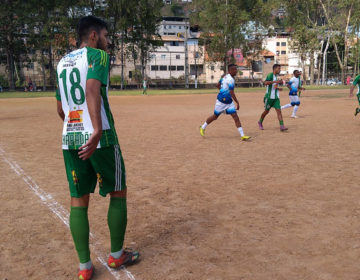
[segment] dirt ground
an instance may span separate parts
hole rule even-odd
[[[290,119],[291,109],[283,110],[284,120],[290,131],[280,133],[275,111],[270,113],[264,123],[265,131],[258,130],[257,121],[263,109],[263,92],[248,93],[240,89],[237,94],[241,107],[239,113],[245,132],[254,138],[249,142],[241,142],[231,117],[223,116],[207,128],[205,139],[199,135],[199,127],[212,112],[216,95],[157,96],[118,97],[111,97],[110,100],[127,169],[128,187],[128,226],[125,244],[141,251],[143,261],[128,269],[136,280],[175,279],[277,280],[322,279],[360,279],[360,193],[359,182],[360,120],[353,115],[357,100],[347,98],[346,90],[309,91],[305,93],[298,113],[299,119]],[[0,236],[0,280],[35,279],[75,279],[77,270],[77,258],[69,230],[40,200],[1,156],[0,158]],[[31,99],[0,99],[0,148],[14,161],[45,191],[64,207],[69,210],[69,195],[60,145],[62,124],[56,113],[55,98],[35,98]],[[108,201],[97,194],[92,195],[89,213],[91,231],[95,234],[102,252],[108,252],[110,247],[106,218]],[[115,279],[93,255],[96,271],[94,280]],[[281,99],[283,105],[289,101],[284,92]],[[120,279],[131,279],[124,274]]]

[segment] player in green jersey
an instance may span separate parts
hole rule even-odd
[[[71,200],[70,221],[70,229],[80,261],[78,279],[85,280],[91,279],[94,269],[90,258],[88,209],[90,194],[94,192],[97,182],[99,186],[99,192],[101,196],[111,195],[107,218],[110,233],[111,245],[111,252],[107,264],[114,269],[125,264],[133,264],[139,257],[139,253],[123,249],[123,245],[127,221],[126,190],[126,175],[124,163],[119,145],[112,114],[110,110],[108,96],[109,72],[109,56],[106,52],[109,41],[107,37],[107,24],[101,19],[92,16],[88,16],[81,19],[78,24],[78,35],[80,43],[80,47],[62,58],[57,67],[57,90],[56,94],[58,114],[64,122],[62,137],[62,146],[66,172],[69,184]]]
[[[353,97],[353,93],[356,85],[358,87],[357,96],[358,102],[360,107],[360,75],[358,75],[355,79],[352,85],[351,84],[350,93],[349,97]],[[360,108],[358,107],[356,107],[355,113],[355,117],[360,111]]]
[[[259,129],[263,130],[263,121],[269,112],[272,107],[275,108],[278,118],[280,125],[280,131],[284,131],[289,130],[284,125],[281,109],[279,95],[279,91],[282,91],[282,89],[277,87],[284,82],[281,79],[277,80],[277,75],[280,73],[281,67],[279,64],[273,64],[273,72],[269,74],[263,84],[266,86],[266,92],[264,100],[265,109],[261,116],[259,122],[258,120]]]

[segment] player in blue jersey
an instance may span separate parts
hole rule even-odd
[[[242,128],[240,120],[236,111],[239,110],[239,103],[234,92],[235,82],[234,78],[237,73],[237,66],[234,64],[230,64],[228,67],[228,74],[223,77],[219,82],[217,87],[221,89],[218,94],[215,106],[214,114],[210,116],[202,126],[200,126],[200,132],[201,136],[205,136],[205,130],[208,125],[214,121],[224,112],[231,115],[233,117],[236,126],[240,134],[242,140],[247,140],[251,138],[245,135]],[[236,108],[234,103],[234,102],[236,103]]]
[[[294,107],[293,112],[291,116],[293,118],[298,118],[296,114],[300,105],[300,101],[298,96],[298,92],[302,91],[300,90],[305,90],[305,88],[301,87],[300,78],[300,71],[296,70],[294,70],[293,75],[294,73],[294,77],[290,79],[289,83],[287,85],[290,91],[289,92],[290,103],[286,104],[281,107],[282,110],[287,108]]]

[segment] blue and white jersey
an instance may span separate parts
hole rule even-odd
[[[295,77],[294,77],[292,78],[291,78],[288,84],[290,85],[291,89],[289,93],[290,96],[296,96],[300,85],[300,79]]]
[[[225,104],[231,104],[232,102],[232,98],[230,92],[232,90],[234,90],[235,85],[235,81],[233,77],[229,74],[225,75],[220,81],[221,85],[219,95],[218,93],[217,99],[221,102]]]

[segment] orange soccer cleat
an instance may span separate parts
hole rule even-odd
[[[117,259],[110,255],[108,261],[108,266],[112,268],[117,268],[123,265],[131,265],[138,261],[140,255],[139,252],[135,251],[124,250],[121,256]]]
[[[94,266],[93,266],[89,269],[79,270],[78,275],[78,279],[81,280],[90,280],[92,277],[94,270]]]

